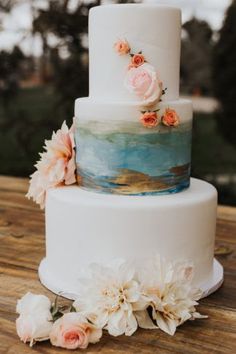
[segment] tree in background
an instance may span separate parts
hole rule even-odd
[[[219,39],[215,47],[214,52],[213,78],[215,95],[221,105],[220,113],[217,116],[218,126],[221,131],[227,140],[229,140],[232,144],[236,145],[236,68],[236,0],[234,0],[228,10],[226,16],[223,26],[219,34]]]
[[[0,0],[0,11],[3,12],[9,12],[14,4],[16,2],[13,0]]]
[[[45,85],[41,86],[22,89],[16,97],[11,97],[11,102],[6,112],[0,104],[0,147],[9,146],[7,155],[4,149],[0,149],[1,173],[6,174],[25,176],[31,173],[33,169],[33,165],[38,157],[38,153],[41,149],[45,138],[49,138],[52,131],[59,127],[64,119],[70,125],[73,115],[74,99],[88,94],[88,19],[89,8],[100,4],[100,0],[82,1],[73,1],[73,10],[70,0],[45,0],[48,5],[42,10],[38,1],[31,0],[33,16],[32,33],[41,37],[43,45],[43,55],[39,60],[35,61],[36,67],[40,67],[40,73]],[[4,8],[11,10],[10,5],[19,4],[21,0],[0,0],[0,7],[4,2]],[[131,1],[119,0],[116,2],[133,2]]]
[[[20,76],[21,74],[21,66],[25,58],[24,54],[22,52],[18,46],[15,46],[11,52],[9,52],[4,50],[0,51],[0,99],[4,106],[6,107],[9,101],[9,99],[15,96],[18,90]],[[9,13],[16,1],[12,0],[0,0],[0,10],[1,14]],[[2,30],[1,19],[0,20],[0,31]]]
[[[67,0],[49,0],[49,4],[47,10],[39,10],[35,9],[35,18],[33,22],[33,34],[37,33],[41,36],[43,44],[43,53],[41,69],[42,75],[47,82],[48,76],[47,65],[49,61],[53,72],[52,83],[60,99],[60,103],[65,107],[67,113],[70,117],[73,113],[73,103],[76,97],[88,96],[88,15],[90,8],[100,5],[101,0],[93,0],[89,2],[82,1],[78,1],[76,8],[71,11],[69,6],[70,2]],[[50,35],[54,35],[58,40],[58,44],[51,49],[48,43],[48,39]],[[117,0],[116,3],[131,3],[136,2],[133,0]],[[62,57],[61,53],[65,54]]]
[[[35,18],[33,22],[33,34],[37,33],[41,36],[43,44],[42,73],[43,77],[47,80],[47,61],[50,61],[53,72],[53,77],[52,82],[60,98],[60,102],[66,106],[66,112],[72,116],[73,102],[76,97],[88,95],[88,49],[86,44],[86,40],[88,31],[88,13],[90,8],[100,4],[100,0],[96,0],[92,2],[78,2],[77,8],[72,12],[68,8],[69,0],[63,0],[59,1],[53,0],[49,0],[49,4],[48,9],[36,11]],[[49,48],[48,39],[49,35],[54,35],[59,41],[57,46],[53,48]],[[60,52],[64,51],[66,58],[61,58]]]
[[[22,65],[25,59],[25,57],[19,47],[15,47],[11,52],[4,51],[0,51],[0,98],[5,108],[6,108],[10,100],[17,94],[19,86],[19,82],[22,72]]]
[[[212,37],[214,33],[207,22],[193,18],[184,24],[183,28],[185,31],[182,43],[181,66],[181,84],[184,91],[191,94],[211,94],[212,90],[212,58],[213,42]]]

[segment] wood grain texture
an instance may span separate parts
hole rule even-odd
[[[45,252],[44,235],[44,214],[40,209],[24,197],[28,186],[27,180],[0,176],[0,353],[14,354],[37,353],[43,354],[68,353],[68,351],[52,347],[48,342],[38,344],[32,349],[19,341],[15,329],[15,321],[16,317],[15,310],[16,300],[29,291],[46,294],[53,299],[54,295],[44,288],[40,283],[38,279],[37,269],[40,261],[43,257]],[[127,353],[150,354],[148,353],[169,354],[178,353],[185,354],[236,353],[236,208],[219,206],[218,210],[217,233],[216,241],[218,245],[230,247],[233,251],[230,255],[217,257],[225,268],[225,282],[220,290],[202,301],[199,310],[203,313],[208,315],[209,319],[189,322],[180,327],[173,338],[160,331],[139,330],[131,337],[112,337],[105,334],[100,343],[91,346],[82,353],[100,353],[104,354]]]

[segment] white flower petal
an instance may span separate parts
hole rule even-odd
[[[113,313],[109,316],[107,327],[108,331],[110,335],[117,336],[121,335],[125,332],[126,328],[126,319],[122,310],[120,310]]]
[[[48,313],[44,312],[44,313],[22,314],[17,318],[16,323],[17,334],[23,342],[30,342],[31,347],[32,346],[34,342],[47,340],[49,337],[50,332],[52,328],[52,319],[51,314],[49,311]]]
[[[193,318],[196,319],[205,319],[209,317],[206,315],[201,315],[200,313],[196,312],[193,313]]]
[[[125,335],[127,336],[131,336],[137,329],[138,325],[136,318],[133,314],[132,312],[131,314],[127,319],[127,323],[125,331]]]
[[[157,313],[156,320],[156,322],[159,328],[168,334],[173,336],[175,333],[177,325],[176,326],[176,321],[168,318],[164,318],[160,313]]]
[[[98,342],[102,336],[102,329],[98,328],[96,328],[96,330],[91,331],[89,338],[89,342],[94,344]]]
[[[145,310],[143,311],[139,311],[135,312],[135,316],[137,320],[139,327],[143,328],[144,329],[157,329],[157,327],[153,322],[150,317],[147,311]]]
[[[51,304],[49,298],[44,295],[37,295],[30,292],[27,292],[22,298],[17,301],[16,312],[20,314],[27,314],[32,315],[36,312],[44,312],[48,313],[49,310],[50,312]]]

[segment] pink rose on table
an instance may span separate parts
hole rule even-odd
[[[16,323],[16,327],[17,333],[20,338],[24,343],[29,342],[31,347],[34,343],[38,341],[43,341],[49,339],[49,334],[51,330],[52,326],[52,317],[49,311],[49,314],[36,312],[30,315],[21,315],[17,318]]]
[[[69,129],[64,121],[59,131],[53,133],[51,140],[45,141],[45,151],[40,154],[41,159],[36,163],[36,171],[31,176],[29,191],[26,196],[32,199],[43,208],[45,203],[46,193],[48,189],[61,185],[69,185],[76,182],[75,173],[76,166],[75,161],[75,146],[73,126]]]
[[[54,323],[50,335],[50,340],[53,345],[56,346],[68,349],[76,349],[78,348],[83,349],[87,348],[89,343],[95,343],[99,341],[102,335],[102,330],[89,323],[85,317],[78,313],[74,312],[65,314],[59,319]]]
[[[156,103],[160,100],[162,93],[162,83],[158,79],[157,74],[154,67],[148,63],[144,63],[144,64],[137,67],[131,67],[127,72],[125,80],[125,85],[128,90],[132,93],[136,94],[139,98],[143,100],[144,105],[150,105]]]
[[[129,53],[130,51],[130,47],[127,41],[125,40],[118,40],[114,45],[115,51],[120,55],[125,55]]]
[[[132,56],[131,60],[131,64],[130,68],[133,67],[137,67],[144,64],[145,63],[145,59],[143,55],[141,54],[136,54]]]
[[[166,126],[171,127],[175,127],[179,125],[180,121],[179,117],[175,110],[167,108],[163,116],[162,117],[162,123]]]
[[[155,127],[159,124],[158,117],[157,113],[155,112],[145,112],[140,118],[140,120],[144,127],[151,128]]]

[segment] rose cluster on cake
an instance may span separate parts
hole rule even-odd
[[[114,45],[115,50],[120,56],[125,55],[130,55],[131,60],[128,66],[124,84],[128,91],[136,95],[141,100],[140,105],[150,108],[158,104],[161,100],[161,98],[165,93],[167,89],[163,89],[163,83],[159,78],[157,72],[153,66],[149,64],[141,51],[136,54],[131,53],[131,48],[127,40],[118,40]],[[142,111],[142,115],[140,118],[140,122],[147,128],[155,128],[160,122],[167,127],[176,127],[180,124],[180,119],[176,111],[173,109],[167,108],[160,120],[157,113],[158,109],[154,110],[150,110],[150,109]]]

